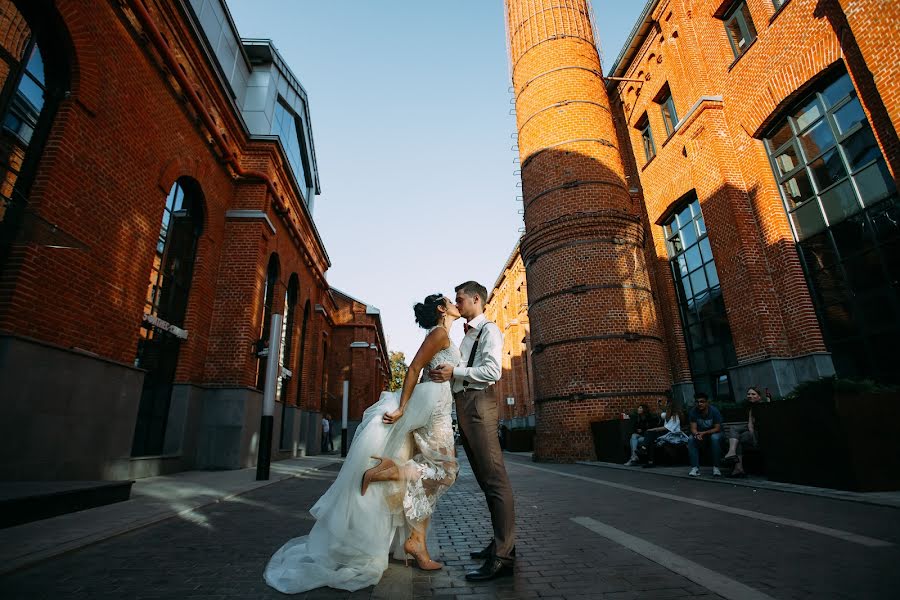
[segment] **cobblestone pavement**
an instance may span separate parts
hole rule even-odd
[[[525,457],[506,455],[517,503],[518,555],[515,577],[479,584],[466,583],[463,572],[477,564],[467,554],[488,542],[490,526],[484,500],[464,460],[459,481],[442,500],[431,533],[430,546],[446,566],[439,572],[425,572],[393,562],[378,586],[352,593],[326,589],[311,591],[302,598],[498,598],[702,599],[715,598],[896,598],[900,583],[900,513],[897,509],[744,487],[723,485],[586,466],[535,464]],[[261,573],[270,555],[286,539],[307,532],[313,524],[307,511],[333,478],[338,464],[322,472],[289,479],[168,521],[105,541],[0,578],[0,598],[106,599],[111,598],[284,598],[264,584]]]

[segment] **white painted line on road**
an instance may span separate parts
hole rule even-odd
[[[572,521],[659,564],[667,569],[692,581],[729,600],[774,600],[771,596],[757,590],[654,544],[588,517],[573,517]]]
[[[586,481],[609,487],[685,503],[780,525],[788,526],[813,532],[869,547],[889,547],[894,546],[891,542],[810,523],[730,506],[666,493],[653,491],[631,486],[588,477],[525,464],[518,462],[509,461],[508,463],[523,468],[545,472],[564,477]]]

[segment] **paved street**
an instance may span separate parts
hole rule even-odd
[[[622,598],[896,598],[900,583],[900,514],[899,509],[812,496],[584,465],[533,464],[525,455],[506,455],[517,499],[518,557],[515,577],[485,584],[467,584],[463,578],[465,569],[474,565],[467,553],[488,541],[489,522],[483,499],[466,463],[456,486],[443,498],[432,532],[431,545],[447,567],[429,574],[394,562],[378,586],[351,594],[327,589],[307,593],[306,598]],[[264,584],[260,575],[269,556],[287,538],[307,532],[313,524],[306,511],[329,484],[340,465],[332,464],[19,570],[0,578],[0,597],[90,599],[121,598],[283,598]]]

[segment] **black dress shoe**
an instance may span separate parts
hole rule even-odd
[[[515,572],[512,564],[506,565],[498,558],[487,559],[481,567],[473,571],[466,573],[465,578],[468,581],[487,581],[501,577],[512,576]]]
[[[474,559],[485,560],[491,557],[493,553],[493,540],[487,547],[479,551],[475,551],[470,553],[470,557]]]
[[[481,551],[470,552],[470,557],[474,559],[485,560],[491,558],[493,555],[493,542]],[[512,557],[516,557],[516,551],[514,546],[511,552]]]

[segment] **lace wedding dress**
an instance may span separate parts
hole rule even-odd
[[[272,556],[265,570],[264,579],[272,587],[284,593],[298,593],[324,586],[353,591],[378,583],[387,567],[392,548],[398,558],[404,557],[402,546],[411,529],[424,527],[433,512],[438,498],[454,483],[458,470],[451,419],[452,395],[449,382],[435,383],[428,380],[425,368],[421,382],[416,385],[401,420],[392,425],[383,424],[382,414],[398,409],[400,392],[384,392],[377,403],[367,409],[353,439],[345,461],[335,481],[310,511],[317,521],[308,535],[291,539]],[[398,465],[401,477],[395,482],[377,482],[370,485],[365,496],[360,493],[362,474],[377,463],[371,456],[391,457]],[[452,344],[432,357],[427,369],[443,363],[457,364],[460,357],[458,348]]]

